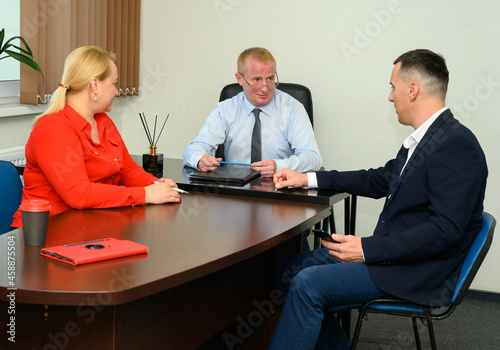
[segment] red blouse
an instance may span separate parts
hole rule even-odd
[[[145,187],[158,178],[146,172],[133,161],[115,125],[105,113],[95,115],[100,140],[100,144],[93,142],[91,135],[91,125],[67,104],[63,110],[45,116],[38,121],[32,131],[25,148],[26,164],[24,175],[23,199],[44,199],[49,200],[51,207],[50,215],[54,215],[70,209],[105,208],[135,205],[145,203]],[[22,227],[22,222],[20,209],[14,215],[13,227]]]

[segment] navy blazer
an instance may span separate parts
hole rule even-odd
[[[483,203],[488,172],[485,156],[474,134],[453,117],[448,108],[431,125],[409,160],[401,176],[399,174],[407,156],[407,150],[402,148],[395,159],[376,169],[340,172],[316,172],[319,189],[333,189],[371,198],[387,198],[372,236],[362,238],[363,253],[370,274],[377,287],[390,294],[401,298],[426,305],[441,306],[449,305],[457,281],[461,266],[471,244],[482,225]]]

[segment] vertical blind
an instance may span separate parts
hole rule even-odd
[[[119,77],[118,88],[121,95],[139,95],[140,26],[140,14],[141,0],[21,0],[21,34],[26,40],[33,51],[34,59],[42,69],[44,80],[40,73],[25,65],[21,65],[20,82],[20,103],[25,104],[47,103],[51,94],[57,87],[60,82],[65,58],[71,51],[80,46],[93,45],[115,53]]]

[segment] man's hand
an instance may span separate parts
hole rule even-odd
[[[287,168],[285,168],[273,175],[273,180],[276,188],[297,187],[304,187],[308,185],[307,174],[295,172]]]
[[[361,238],[353,235],[344,235],[332,234],[332,239],[338,243],[331,242],[327,240],[322,240],[322,245],[328,249],[328,253],[334,258],[339,261],[345,263],[363,262],[363,256],[362,249]]]
[[[277,165],[275,161],[270,159],[266,159],[261,161],[252,163],[251,166],[252,169],[260,172],[263,177],[272,177],[276,171],[277,167]]]
[[[212,171],[216,169],[220,164],[218,163],[223,159],[221,158],[215,158],[212,156],[208,154],[204,154],[198,163],[198,169],[201,171]]]

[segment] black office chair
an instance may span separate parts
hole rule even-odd
[[[314,129],[312,95],[310,89],[303,85],[292,83],[280,83],[276,88],[290,95],[303,104],[304,107],[309,117],[312,126]],[[232,83],[224,87],[220,93],[219,102],[235,96],[243,90],[242,86],[237,83]],[[225,160],[225,151],[224,144],[220,144],[215,152],[215,157]],[[329,221],[330,225],[334,225],[333,208],[331,218]],[[314,243],[315,248],[319,247],[319,241]],[[309,235],[310,230],[309,230],[305,237]],[[320,225],[316,225],[316,228],[320,228]],[[323,229],[328,230],[325,226]]]
[[[461,269],[456,287],[450,304],[443,312],[441,308],[434,308],[429,306],[416,304],[405,300],[397,299],[379,299],[370,301],[362,305],[345,305],[329,309],[327,312],[339,312],[352,309],[359,309],[359,314],[351,346],[351,349],[356,349],[357,344],[361,331],[361,327],[367,313],[382,313],[392,315],[411,317],[413,326],[417,349],[421,349],[421,345],[417,325],[417,318],[427,325],[429,334],[431,347],[433,350],[437,349],[435,339],[432,321],[446,318],[452,314],[455,309],[462,301],[471,284],[491,245],[496,224],[496,220],[489,213],[483,212],[483,225],[473,242],[465,259]]]
[[[313,108],[312,95],[310,89],[303,85],[294,83],[280,83],[276,88],[290,95],[302,103],[309,117],[312,127],[314,128]],[[220,93],[219,102],[235,96],[244,90],[238,83],[232,83],[224,87]],[[329,225],[331,232],[336,232],[333,208],[332,205],[332,213],[327,221],[325,221],[322,229],[326,231],[329,229],[327,225]],[[225,160],[225,154],[224,143],[218,146],[215,152],[215,157]],[[345,217],[349,222],[349,233],[354,234],[354,225],[355,219],[353,215],[353,219]],[[352,196],[352,205],[350,211],[354,214],[356,206],[356,196]],[[315,238],[314,241],[314,249],[320,248],[320,239]],[[317,224],[314,228],[320,229],[321,225]]]
[[[293,83],[280,83],[276,88],[290,95],[296,99],[303,104],[309,117],[312,126],[314,127],[313,120],[313,109],[312,96],[310,90],[306,87],[302,85]],[[244,90],[238,83],[233,83],[225,86],[222,90],[220,94],[219,102],[223,101],[227,99],[235,96]],[[215,153],[215,157],[224,159],[224,144],[218,146]]]
[[[0,235],[9,231],[13,220],[13,215],[20,206],[22,197],[22,188],[23,186],[18,172],[13,163],[0,160],[0,193],[2,193],[2,197],[0,201]]]

